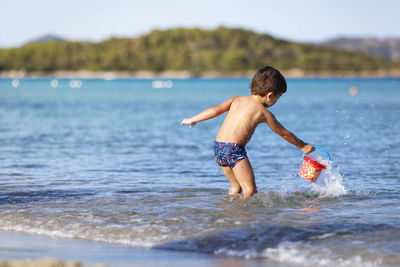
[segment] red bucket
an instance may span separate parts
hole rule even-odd
[[[303,162],[303,163],[299,172],[299,175],[304,178],[312,182],[315,182],[319,176],[323,169],[326,169],[326,166],[316,161],[312,160],[308,157],[304,155]]]

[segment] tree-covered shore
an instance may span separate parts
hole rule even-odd
[[[29,73],[50,73],[66,71],[114,72],[129,73],[147,72],[158,73],[168,72],[187,73],[192,76],[199,76],[209,73],[215,73],[219,75],[245,75],[267,64],[288,72],[296,71],[302,74],[328,75],[382,73],[398,72],[400,68],[400,62],[394,62],[387,59],[315,45],[285,41],[265,34],[259,34],[248,30],[220,27],[214,30],[205,30],[196,28],[190,29],[179,28],[161,31],[155,30],[145,35],[134,38],[113,38],[99,42],[87,42],[53,41],[42,43],[32,43],[16,48],[0,49],[0,72],[21,71]]]

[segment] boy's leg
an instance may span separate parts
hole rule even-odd
[[[253,195],[257,191],[256,188],[255,180],[253,171],[252,167],[248,158],[241,160],[232,170],[235,178],[239,184],[243,191],[243,198],[247,198]]]
[[[229,190],[229,195],[240,194],[242,190],[239,183],[238,182],[235,177],[233,172],[231,168],[227,167],[222,167],[221,165],[221,170],[222,170],[229,181],[231,185],[230,192]]]

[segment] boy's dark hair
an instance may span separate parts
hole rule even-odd
[[[271,92],[275,95],[282,94],[286,92],[287,87],[286,80],[280,72],[274,68],[267,65],[266,67],[259,69],[254,76],[250,85],[252,95],[256,95],[265,96],[266,93]]]

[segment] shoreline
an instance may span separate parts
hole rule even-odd
[[[192,266],[190,267],[205,266],[264,266],[266,261],[259,259],[246,259],[232,256],[211,254],[196,252],[172,250],[167,250],[152,248],[144,248],[78,239],[73,239],[31,234],[22,232],[13,232],[0,230],[0,267],[4,262],[11,263],[11,266],[24,266],[28,267],[41,266],[55,266],[50,263],[60,262],[66,266],[103,266],[118,267],[141,266],[174,266],[181,267]],[[272,264],[272,266],[282,266],[279,264]],[[80,265],[71,265],[73,262]],[[22,262],[25,264],[17,265]]]
[[[206,79],[229,78],[246,78],[251,79],[256,71],[250,71],[246,73],[238,73],[226,74],[218,72],[206,72],[201,74],[195,75],[187,71],[165,71],[161,72],[143,71],[132,72],[120,71],[96,71],[80,70],[78,71],[66,71],[44,72],[7,71],[0,71],[0,78],[9,79],[38,78],[71,79],[102,79],[106,80],[123,79],[184,79],[197,78]],[[350,72],[335,73],[329,72],[321,72],[317,73],[307,72],[297,69],[283,71],[281,72],[287,78],[359,78],[400,78],[400,70],[387,71],[383,70],[378,71]]]

